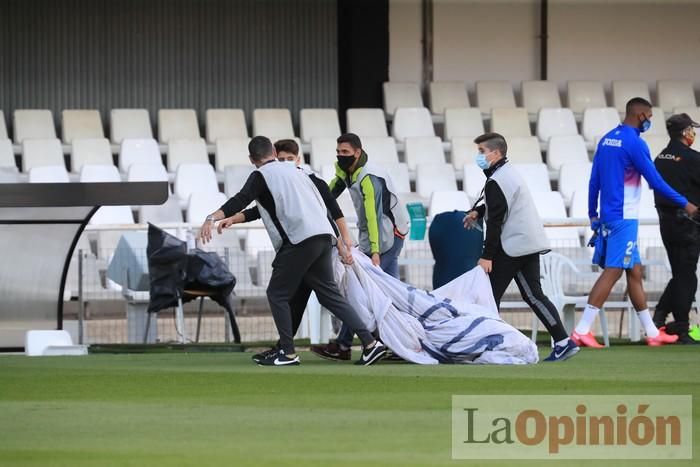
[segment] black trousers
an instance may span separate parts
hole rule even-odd
[[[524,301],[528,304],[556,342],[565,339],[568,335],[562,323],[556,308],[544,294],[541,287],[539,253],[518,257],[510,257],[501,249],[493,259],[492,270],[489,276],[494,297],[499,308],[501,299],[511,281],[515,280]]]
[[[267,290],[267,296],[280,338],[280,347],[287,353],[294,353],[293,335],[294,331],[291,301],[295,299],[296,307],[301,306],[303,295],[296,296],[302,283],[315,292],[321,304],[353,330],[365,346],[375,340],[364,326],[355,311],[341,294],[334,279],[332,260],[333,243],[330,236],[323,235],[309,238],[296,245],[285,244],[277,253],[272,264],[273,269]],[[304,312],[297,311],[299,322]]]
[[[685,218],[678,216],[677,211],[658,210],[659,216],[661,237],[671,266],[672,276],[665,289],[657,305],[655,319],[663,315],[664,320],[668,313],[673,313],[677,333],[687,333],[689,326],[689,312],[695,297],[697,286],[696,268],[700,254],[700,226]]]
[[[295,336],[299,328],[309,300],[312,290],[309,286],[302,282],[290,301],[290,308],[292,320],[292,334]]]

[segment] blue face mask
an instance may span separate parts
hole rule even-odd
[[[650,119],[645,119],[642,123],[640,128],[640,132],[643,133],[649,130],[651,126],[651,122]]]
[[[477,153],[475,160],[478,167],[482,169],[483,170],[487,170],[490,166],[490,164],[486,158],[486,154],[482,153]]]

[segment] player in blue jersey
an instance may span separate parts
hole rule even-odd
[[[652,106],[646,99],[636,97],[627,102],[625,120],[601,138],[595,154],[589,185],[589,214],[592,230],[598,232],[593,261],[604,269],[591,291],[582,317],[571,336],[579,346],[602,347],[590,331],[595,318],[624,270],[627,276],[628,294],[644,329],[648,346],[656,346],[675,342],[678,337],[666,334],[664,328],[657,329],[647,308],[646,297],[642,284],[642,266],[637,244],[639,203],[641,194],[641,176],[645,178],[653,190],[693,216],[698,208],[670,187],[660,176],[652,162],[648,146],[639,135],[650,128],[652,115]],[[600,214],[597,208],[600,195]]]

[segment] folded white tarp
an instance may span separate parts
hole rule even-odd
[[[500,319],[487,274],[478,266],[433,292],[419,290],[392,277],[373,265],[368,257],[358,251],[353,250],[354,264],[346,267],[338,260],[335,267],[336,279],[342,291],[370,331],[378,330],[382,339],[390,349],[406,360],[422,364],[451,363],[517,364],[538,363],[537,347],[531,340],[507,323]]]

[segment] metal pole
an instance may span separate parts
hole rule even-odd
[[[540,80],[547,80],[548,74],[548,0],[541,0],[540,17]]]
[[[85,308],[84,310],[83,289],[83,251],[81,248],[78,252],[78,300],[79,304],[78,321],[78,329],[79,337],[78,335],[79,344],[83,345],[84,341],[84,316]]]
[[[434,60],[433,59],[433,0],[422,0],[422,86],[424,90],[428,87],[429,83],[433,81],[434,76],[433,71]]]

